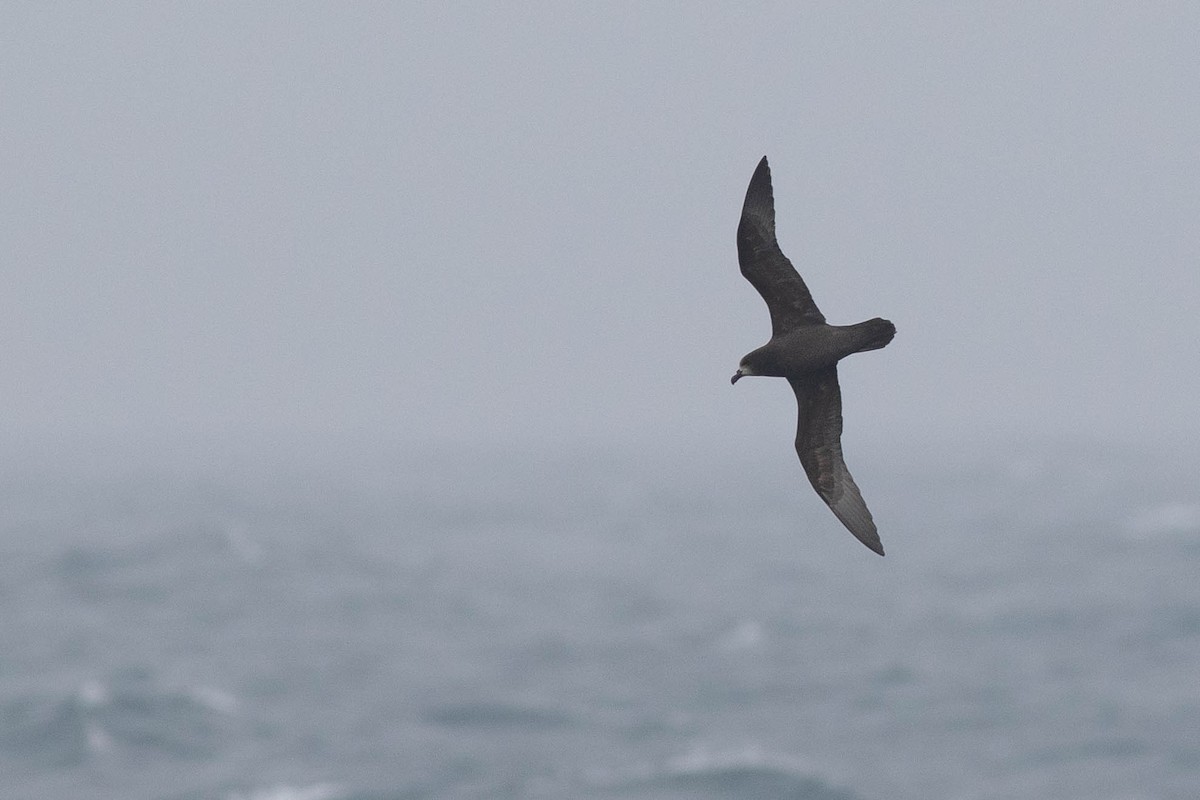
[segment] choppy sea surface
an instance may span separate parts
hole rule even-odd
[[[1010,450],[995,456],[899,463],[864,457],[852,465],[880,525],[888,556],[880,560],[851,538],[809,490],[791,456],[767,464],[671,469],[669,453],[646,465],[635,456],[511,458],[411,452],[358,464],[352,457],[290,467],[61,470],[9,473],[0,510],[0,797],[204,800],[398,800],[491,798],[953,800],[1191,800],[1200,795],[1200,490],[1195,461],[1089,446]]]

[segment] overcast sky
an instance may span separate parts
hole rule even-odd
[[[795,403],[782,380],[728,381],[741,356],[768,338],[767,309],[736,268],[735,231],[745,185],[763,153],[773,165],[780,241],[831,323],[887,316],[900,331],[888,349],[851,357],[841,369],[848,437],[863,443],[948,435],[965,443],[1006,436],[1196,436],[1200,365],[1200,3],[768,4],[538,3],[5,3],[0,10],[0,397],[0,432],[10,439],[62,441],[85,435],[239,438],[260,433],[459,441],[722,443],[768,436],[790,442]]]

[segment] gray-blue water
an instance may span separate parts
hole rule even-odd
[[[1193,800],[1200,791],[1200,490],[1195,461],[1077,446],[911,464],[861,457],[855,472],[879,521],[889,555],[881,560],[853,540],[803,483],[798,466],[710,470],[692,461],[673,471],[669,453],[647,466],[635,456],[470,459],[414,452],[357,464],[351,456],[295,467],[114,468],[81,473],[43,468],[5,478],[0,598],[0,798],[299,800],[422,798],[803,798],[807,800],[1007,800],[1018,797],[1069,800]]]

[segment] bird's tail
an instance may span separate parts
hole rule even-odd
[[[863,343],[856,352],[862,352],[882,348],[892,341],[896,332],[894,324],[888,320],[880,318],[875,318],[852,326],[862,338]]]

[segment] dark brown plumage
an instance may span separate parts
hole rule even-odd
[[[876,525],[844,461],[841,448],[842,408],[836,362],[852,353],[882,348],[891,341],[896,331],[892,322],[879,318],[848,326],[829,326],[800,275],[780,249],[776,239],[773,194],[767,157],[763,158],[754,172],[747,191],[737,236],[740,270],[768,304],[772,325],[771,341],[743,357],[731,382],[752,374],[788,378],[798,402],[798,424],[795,444],[798,456],[812,486],[851,533],[874,552],[884,555]]]

